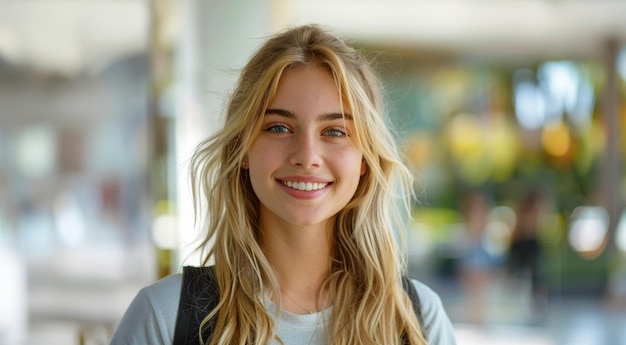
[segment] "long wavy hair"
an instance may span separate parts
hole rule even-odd
[[[276,339],[274,318],[266,311],[264,297],[280,295],[278,282],[260,246],[258,221],[259,201],[252,188],[247,170],[242,168],[245,156],[260,131],[263,115],[276,93],[281,75],[292,66],[314,64],[325,67],[333,76],[340,96],[347,111],[353,115],[356,132],[352,137],[362,152],[367,168],[352,199],[338,214],[334,225],[332,255],[329,259],[330,274],[324,285],[329,292],[333,307],[326,333],[329,344],[403,344],[403,336],[413,345],[426,344],[410,301],[402,286],[401,277],[406,267],[403,251],[396,238],[410,215],[412,190],[411,175],[400,159],[399,152],[383,113],[380,86],[369,64],[362,55],[328,30],[316,25],[306,25],[289,29],[270,37],[251,58],[242,71],[228,102],[223,128],[198,146],[191,160],[192,190],[196,215],[206,213],[200,222],[205,233],[200,245],[205,265],[213,258],[220,295],[218,306],[204,319],[201,328],[213,319],[212,337],[200,341],[212,344],[267,344]]]

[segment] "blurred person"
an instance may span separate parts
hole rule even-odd
[[[204,254],[203,267],[185,267],[182,274],[174,274],[141,290],[128,308],[112,340],[112,344],[164,344],[181,343],[238,344],[427,344],[456,344],[453,328],[437,293],[418,281],[405,278],[406,266],[393,232],[410,213],[411,176],[401,161],[394,141],[383,117],[378,84],[371,68],[359,53],[328,31],[313,24],[286,30],[268,39],[251,58],[244,68],[228,104],[224,127],[197,147],[191,165],[196,214],[200,213],[199,205],[207,205],[206,237],[200,246]],[[400,189],[404,207],[396,207]]]
[[[540,190],[536,189],[532,189],[520,200],[517,210],[517,220],[512,232],[507,265],[510,274],[518,278],[526,279],[530,282],[531,294],[536,306],[541,306],[541,303],[545,297],[545,290],[540,275],[540,269],[541,245],[538,238],[543,202],[543,196]]]
[[[469,322],[480,324],[485,322],[488,302],[487,298],[490,285],[494,272],[494,259],[487,251],[484,244],[485,231],[488,224],[488,217],[491,207],[487,196],[481,191],[475,190],[467,193],[462,199],[460,208],[464,222],[464,236],[461,241],[461,259],[459,267],[460,282],[466,297],[466,302],[465,316]]]

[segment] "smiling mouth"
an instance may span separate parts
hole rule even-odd
[[[322,189],[326,187],[329,183],[306,182],[285,181],[281,181],[282,184],[290,188],[302,191],[313,191]]]

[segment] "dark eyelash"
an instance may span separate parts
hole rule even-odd
[[[330,128],[325,132],[336,132],[341,133],[341,135],[345,136],[349,136],[348,131],[342,128]]]
[[[285,131],[289,131],[289,127],[288,126],[284,124],[279,123],[277,124],[273,124],[269,125],[262,130],[266,132],[279,133],[283,133],[283,131],[279,131],[281,132],[275,130],[276,128],[280,128]]]

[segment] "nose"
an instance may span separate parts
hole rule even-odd
[[[293,144],[290,149],[289,162],[293,165],[299,167],[306,168],[306,169],[320,166],[322,161],[320,142],[316,136],[312,134],[299,133],[295,136]]]

